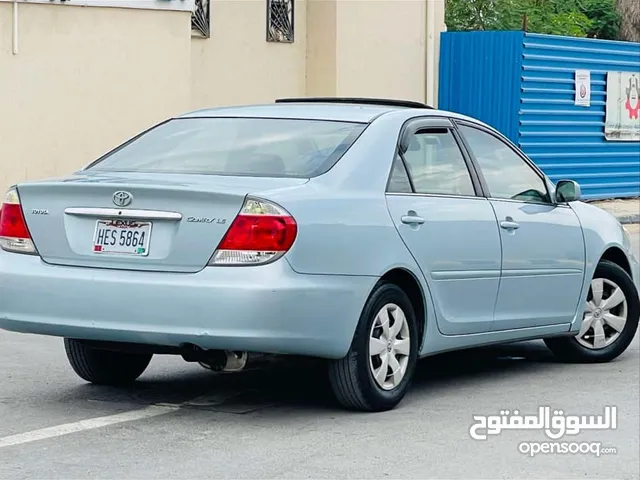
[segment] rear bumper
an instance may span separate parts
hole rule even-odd
[[[121,271],[47,265],[39,257],[0,252],[0,328],[16,332],[105,341],[174,346],[190,343],[205,349],[226,349],[339,358],[347,353],[363,306],[370,291],[377,279],[373,277],[296,274],[285,259],[260,267],[211,267],[194,274]]]

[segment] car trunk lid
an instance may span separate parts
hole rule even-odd
[[[211,256],[241,208],[248,193],[256,195],[304,184],[309,180],[297,178],[235,177],[181,174],[102,173],[86,175],[76,175],[55,180],[19,184],[18,189],[26,222],[39,254],[48,264],[130,270],[177,272],[196,272],[205,267]]]

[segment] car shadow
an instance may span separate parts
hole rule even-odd
[[[243,372],[222,374],[209,371],[195,364],[178,372],[174,370],[154,372],[142,376],[134,385],[119,388],[83,384],[66,391],[60,401],[79,401],[121,403],[141,406],[159,404],[179,405],[183,408],[240,414],[248,413],[276,406],[282,406],[303,410],[333,410],[339,408],[331,396],[329,383],[326,373],[326,361],[303,358],[268,357]],[[494,381],[501,377],[511,378],[559,365],[542,342],[524,342],[452,352],[426,358],[419,361],[411,391],[411,397],[437,393],[448,388],[453,384],[477,384]]]

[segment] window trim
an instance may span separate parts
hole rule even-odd
[[[484,196],[489,200],[504,201],[527,204],[559,206],[547,183],[546,176],[542,170],[505,136],[500,133],[475,122],[453,118],[452,120],[456,127],[460,136],[460,139],[477,170],[479,180],[482,186]],[[460,128],[462,126],[475,129],[487,134],[502,142],[534,172],[542,182],[549,198],[549,202],[529,201],[525,200],[493,197],[490,189],[483,174],[482,169],[472,149]]]
[[[415,194],[415,188],[412,180],[407,168],[406,161],[398,150],[395,155],[391,165],[391,170],[387,182],[385,189],[385,194],[389,194],[410,195]],[[395,164],[397,160],[398,160],[406,177],[408,181],[411,192],[391,192],[389,189],[391,184],[391,180],[393,176],[394,168]]]
[[[484,198],[484,191],[476,167],[461,141],[455,124],[450,118],[441,116],[430,116],[426,116],[414,117],[406,121],[401,128],[398,138],[393,158],[390,164],[390,169],[385,190],[385,195],[404,195],[471,199]],[[408,139],[421,129],[440,128],[445,129],[451,134],[456,145],[459,149],[467,169],[474,191],[474,196],[465,195],[434,193],[424,193],[416,192],[414,184],[406,164],[406,160],[403,153],[408,146]],[[400,158],[412,189],[411,193],[389,191],[389,187],[390,183],[396,156]]]

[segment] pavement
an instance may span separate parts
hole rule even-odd
[[[359,414],[340,410],[331,401],[318,364],[305,360],[273,362],[240,374],[216,374],[173,357],[157,356],[136,385],[121,390],[85,384],[68,368],[61,339],[14,334],[0,331],[0,480],[29,479],[300,479],[304,478],[359,479],[464,479],[469,478],[640,479],[640,352],[638,335],[624,355],[609,364],[575,365],[558,363],[539,340],[441,355],[421,361],[411,392],[395,411],[377,414]],[[532,442],[550,441],[541,430],[510,430],[481,441],[470,437],[473,415],[496,415],[504,409],[536,414],[540,405],[578,415],[602,415],[605,406],[617,406],[617,429],[588,430],[559,441],[600,443],[602,448],[615,448],[616,454],[538,454],[533,456],[521,453]],[[640,256],[640,225],[629,225],[636,251]]]
[[[640,222],[640,198],[634,198],[630,199],[617,199],[592,202],[599,207],[607,211],[617,217],[622,224],[632,224]]]

